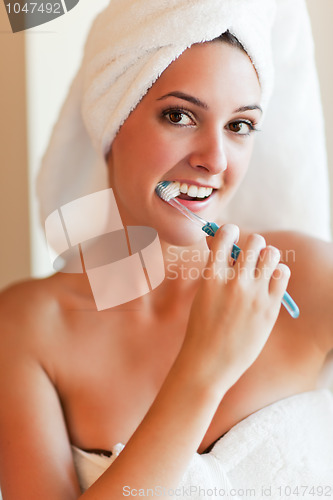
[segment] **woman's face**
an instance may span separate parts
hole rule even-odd
[[[202,217],[210,221],[223,222],[223,210],[239,185],[247,169],[253,147],[254,129],[261,116],[259,104],[261,93],[257,75],[248,56],[239,49],[222,42],[216,42],[195,45],[186,51],[166,69],[121,127],[112,145],[109,156],[109,168],[110,184],[114,191],[124,225],[144,225],[156,228],[161,239],[176,245],[193,245],[204,236],[198,227],[157,196],[154,188],[162,180],[177,181],[184,185],[182,190],[187,192],[180,201]],[[199,187],[210,188],[197,191]]]

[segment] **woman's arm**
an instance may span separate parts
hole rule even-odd
[[[39,320],[44,311],[38,307],[41,302],[35,292],[35,286],[24,285],[16,286],[0,296],[0,316],[1,320],[0,333],[0,484],[4,500],[25,499],[29,500],[41,498],[71,500],[77,499],[80,493],[60,401],[53,385],[41,362],[36,340],[41,340],[43,345],[49,341],[46,327],[43,338],[38,334]],[[49,319],[52,323],[52,314]]]
[[[1,322],[0,394],[4,407],[0,417],[0,439],[5,443],[1,451],[1,477],[5,500],[45,498],[49,500],[70,500],[80,498],[87,500],[121,500],[124,486],[139,490],[162,486],[169,489],[176,487],[203,438],[218,406],[225,393],[254,361],[262,350],[276,320],[289,275],[285,266],[278,266],[279,256],[275,249],[267,248],[262,237],[254,236],[249,239],[234,268],[229,260],[232,245],[237,238],[237,230],[232,226],[225,226],[210,240],[211,258],[193,304],[184,343],[153,404],[120,455],[104,474],[80,497],[70,451],[70,446],[57,394],[38,360],[38,353],[31,351],[27,336],[9,326],[11,320]]]

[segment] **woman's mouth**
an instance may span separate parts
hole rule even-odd
[[[188,182],[177,181],[173,181],[171,185],[177,193],[177,187],[181,193],[179,195],[175,196],[179,202],[194,212],[198,212],[209,206],[217,190],[217,189],[210,186],[206,186],[198,184],[193,184]]]
[[[212,187],[199,186],[192,184],[182,183],[178,182],[173,183],[180,188],[180,195],[176,198],[183,200],[199,201],[203,200],[207,198],[211,195],[213,191]]]

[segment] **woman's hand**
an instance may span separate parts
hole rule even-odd
[[[190,314],[187,331],[180,355],[185,357],[202,375],[207,383],[219,386],[225,390],[231,387],[256,359],[266,343],[278,316],[282,298],[287,286],[290,275],[289,267],[280,263],[280,252],[276,248],[266,245],[265,239],[261,235],[254,234],[249,237],[236,262],[230,257],[233,245],[238,241],[239,229],[236,225],[227,224],[219,229],[214,237],[208,237],[207,242],[210,249],[209,259],[198,290],[193,302]]]

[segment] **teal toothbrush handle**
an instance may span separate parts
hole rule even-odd
[[[288,292],[285,292],[282,299],[282,304],[286,309],[291,316],[291,317],[295,319],[299,317],[300,312],[298,306],[289,294]]]
[[[282,304],[286,309],[293,319],[297,319],[300,313],[299,309],[297,305],[288,292],[285,292],[282,300]],[[219,227],[215,222],[209,222],[203,226],[202,229],[205,233],[211,236],[214,236]],[[238,260],[237,259],[241,250],[238,246],[234,244],[231,255],[234,260]]]

